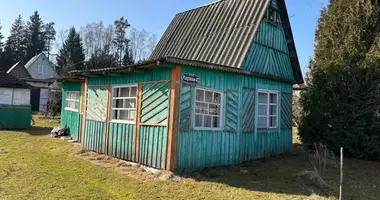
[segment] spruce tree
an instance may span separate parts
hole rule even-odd
[[[0,23],[0,53],[4,52],[3,51],[4,45],[3,41],[4,37],[2,33],[1,32],[2,27]]]
[[[84,64],[85,56],[83,47],[81,39],[79,34],[73,26],[69,31],[69,33],[68,37],[60,50],[60,54],[58,55],[56,59],[60,74],[66,76],[70,70],[75,70],[73,69],[79,70],[84,69]]]
[[[370,0],[335,0],[330,2],[327,8],[322,10],[316,33],[314,58],[310,63],[310,70],[308,80],[308,90],[302,93],[301,101],[303,108],[299,133],[303,142],[307,144],[324,143],[335,152],[339,152],[339,147],[344,147],[347,155],[364,159],[380,159],[380,113],[380,67],[380,32],[379,7]]]
[[[134,60],[132,56],[132,53],[129,47],[127,47],[124,54],[123,61],[123,65],[125,66],[129,65],[134,64]]]
[[[127,52],[128,50],[129,45],[129,41],[126,37],[126,29],[131,26],[130,25],[128,22],[128,20],[123,17],[119,18],[121,19],[115,21],[114,23],[115,27],[115,33],[114,44],[116,47],[117,51],[116,56],[118,59],[118,64],[121,65],[123,64],[123,60],[124,54],[123,52]]]
[[[46,46],[45,48],[47,52],[47,56],[49,60],[50,57],[50,54],[52,42],[56,40],[55,39],[56,32],[54,27],[55,23],[54,22],[50,22],[44,25],[44,38]]]
[[[36,55],[37,55],[45,50],[46,50],[46,42],[45,38],[44,25],[42,20],[40,16],[36,10],[34,13],[30,18],[27,24],[27,58],[28,60]]]
[[[27,61],[26,56],[26,31],[24,22],[20,14],[15,20],[11,27],[10,34],[6,41],[5,46],[4,59],[6,60],[4,65],[8,68],[12,66],[14,64],[20,61],[24,63]]]

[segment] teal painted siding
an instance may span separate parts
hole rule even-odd
[[[140,126],[139,147],[138,158],[135,158],[135,151],[136,125],[112,122],[109,123],[108,150],[109,155],[131,161],[137,161],[141,163],[155,168],[164,169],[166,165],[167,137],[167,129],[170,94],[169,85],[170,87],[171,69],[169,65],[165,67],[159,67],[145,71],[141,71],[137,73],[121,73],[112,76],[88,77],[88,84],[89,90],[88,99],[88,109],[87,118],[91,115],[92,119],[96,118],[97,120],[86,119],[85,141],[86,148],[95,151],[103,153],[105,146],[105,120],[104,99],[103,89],[98,89],[110,85],[117,85],[136,84],[140,82],[146,82],[143,86],[141,122],[145,124]]]
[[[134,155],[135,153],[134,149],[135,143],[135,130],[136,128],[134,124],[133,124],[132,124],[110,123],[109,135],[108,154],[115,157],[130,161],[135,161]]]
[[[68,128],[68,132],[71,137],[75,140],[80,141],[80,117],[79,112],[69,111],[71,110],[65,110],[66,104],[65,106],[66,100],[65,102],[66,96],[66,92],[71,91],[80,91],[81,89],[81,83],[77,82],[63,82],[62,85],[62,103],[61,120],[60,127],[63,127],[62,128],[66,126]]]
[[[88,149],[89,150],[101,153],[104,153],[105,147],[105,137],[106,123],[92,120],[86,120],[85,130],[84,143],[84,148]]]
[[[257,132],[256,112],[245,120],[243,107],[244,103],[247,99],[254,99],[250,104],[254,103],[254,111],[257,107],[255,98],[259,89],[264,89],[277,90],[281,93],[292,93],[292,84],[266,79],[220,71],[189,67],[182,67],[182,73],[191,73],[200,76],[200,83],[195,86],[190,86],[182,84],[181,88],[180,109],[180,117],[179,130],[177,144],[177,170],[188,168],[198,168],[234,164],[259,158],[281,154],[289,151],[292,143],[292,132],[291,128],[283,129],[278,128],[262,133]],[[224,93],[223,131],[196,130],[193,129],[194,96],[196,87],[200,87],[219,90]],[[281,124],[281,116],[279,116],[279,120],[278,124]],[[281,95],[279,101],[279,109],[281,102]],[[227,103],[233,101],[233,106]],[[248,88],[250,92],[244,92]],[[235,117],[235,120],[228,119]],[[244,122],[248,126],[243,126]]]
[[[242,66],[242,68],[248,71],[255,72],[280,78],[288,80],[294,82],[294,77],[286,39],[284,31],[281,26],[277,26],[270,23],[265,20],[263,20],[260,25],[257,33],[252,44],[245,60]]]
[[[26,129],[30,128],[32,115],[31,112],[31,106],[29,105],[25,106],[9,105],[0,105],[0,129]]]

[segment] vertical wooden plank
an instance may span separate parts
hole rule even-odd
[[[135,162],[139,162],[139,138],[140,132],[141,110],[141,104],[143,84],[144,83],[140,82],[138,84],[137,105],[137,109],[136,107],[137,114],[136,121],[135,144]]]
[[[107,107],[106,113],[106,117],[105,138],[104,143],[105,141],[105,148],[104,150],[105,154],[108,154],[108,149],[109,133],[109,129],[110,113],[111,100],[111,96],[112,86],[110,85],[108,85],[108,93],[107,104],[106,109]]]
[[[82,147],[84,144],[84,140],[86,139],[84,139],[86,123],[86,117],[87,101],[87,95],[88,85],[88,81],[86,78],[84,84],[83,100],[83,104],[81,112],[82,114],[81,121],[82,119],[81,127],[82,125],[81,130],[81,141]]]
[[[166,170],[170,171],[174,171],[176,166],[177,150],[177,138],[178,134],[179,116],[180,97],[181,75],[181,67],[180,65],[172,68],[172,72],[170,90],[170,95],[169,118],[169,122],[167,150],[167,159]]]

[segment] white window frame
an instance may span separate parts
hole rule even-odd
[[[196,130],[204,130],[215,131],[219,131],[223,130],[223,126],[224,102],[224,95],[223,91],[207,88],[198,87],[196,88],[195,89],[195,93],[193,103],[193,113],[194,113],[192,117],[193,119],[193,129]],[[195,119],[197,114],[196,111],[196,104],[197,102],[201,103],[205,103],[210,104],[209,102],[201,101],[197,101],[196,96],[197,90],[201,90],[205,92],[208,91],[208,92],[219,93],[220,95],[220,109],[219,122],[219,126],[218,128],[206,127],[197,127],[195,124]],[[210,116],[217,116],[215,115],[203,114],[199,114],[197,115]],[[216,103],[210,103],[213,104],[218,104]],[[204,123],[204,120],[201,122]]]
[[[114,85],[112,86],[111,97],[111,104],[109,116],[110,118],[110,122],[117,123],[132,124],[136,124],[137,116],[137,103],[138,89],[138,85],[136,84],[125,84],[121,85]],[[115,110],[135,110],[136,115],[135,116],[135,120],[126,120],[112,119],[113,111]],[[136,103],[136,108],[113,108],[113,100],[115,100],[116,99],[135,99]],[[136,97],[114,97],[114,89],[119,88],[127,88],[127,87],[131,88],[132,87],[136,87]],[[129,90],[129,94],[131,94],[131,90]]]
[[[259,89],[257,95],[257,100],[258,104],[257,111],[257,128],[258,130],[269,129],[274,129],[278,128],[279,120],[279,91],[275,90],[265,90]],[[259,128],[258,125],[259,124],[258,121],[260,117],[262,117],[260,118],[266,117],[267,121],[267,126],[264,128]],[[264,93],[267,94],[267,103],[260,103],[259,100],[259,95],[260,93]],[[267,108],[267,115],[259,115],[259,106],[261,105],[265,105]],[[278,103],[270,103],[270,94],[276,94],[276,102]],[[276,115],[270,115],[270,107],[272,106],[275,105],[276,107]],[[270,118],[272,117],[276,117],[276,125],[274,126],[270,126]]]
[[[80,104],[80,92],[78,91],[66,91],[65,104],[65,110],[76,112],[79,112]],[[78,109],[68,107],[67,101],[79,102],[78,103],[79,106]],[[78,94],[78,98],[79,96],[78,100],[76,99],[68,99],[69,93],[71,93]]]
[[[39,65],[38,68],[38,74],[47,74],[47,66],[41,65]]]

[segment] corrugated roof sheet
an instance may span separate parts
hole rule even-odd
[[[223,0],[211,4],[180,13],[176,15],[157,45],[150,58],[152,60],[164,57],[171,57],[189,60],[211,63],[231,67],[240,68],[254,37],[256,31],[261,21],[269,3],[269,0]]]
[[[16,78],[8,74],[4,71],[0,71],[0,87],[7,88],[23,88],[32,89],[33,87],[22,80]]]

